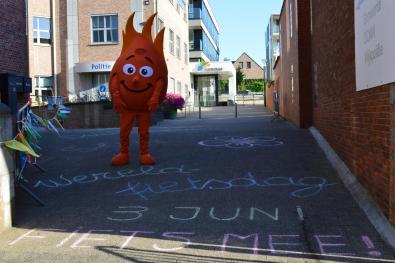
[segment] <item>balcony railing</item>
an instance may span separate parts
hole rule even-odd
[[[189,7],[188,11],[188,15],[189,19],[201,19],[202,17],[202,10],[199,8],[197,8]]]
[[[203,24],[205,25],[210,35],[217,47],[219,47],[219,40],[218,36],[219,34],[209,13],[205,5],[204,4],[202,8],[194,8],[192,4],[191,6],[190,4],[188,12],[189,20],[202,20]]]

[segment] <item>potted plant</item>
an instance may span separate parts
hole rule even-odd
[[[182,110],[185,104],[185,101],[183,97],[179,95],[171,93],[167,93],[164,100],[162,104],[163,114],[164,112],[164,118],[171,119],[172,119],[176,118],[177,112],[177,110]]]

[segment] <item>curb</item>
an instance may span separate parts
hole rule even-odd
[[[323,151],[333,167],[337,172],[344,184],[360,207],[378,232],[385,241],[395,249],[395,230],[394,228],[371,197],[367,191],[358,181],[346,165],[340,158],[322,135],[315,127],[311,127],[309,130]]]

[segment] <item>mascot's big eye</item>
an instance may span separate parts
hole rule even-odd
[[[141,75],[146,78],[150,77],[152,76],[154,72],[152,68],[148,66],[145,66],[141,68],[140,71],[140,75]]]
[[[136,69],[134,65],[130,64],[125,64],[123,67],[123,72],[127,75],[133,75],[136,71]]]

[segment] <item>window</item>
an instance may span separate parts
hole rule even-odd
[[[171,92],[175,93],[175,79],[174,78],[170,78],[170,88]]]
[[[51,43],[51,25],[50,18],[38,17],[33,17],[33,42],[39,44],[45,44],[50,45]]]
[[[177,36],[176,39],[176,52],[177,58],[181,59],[181,41],[179,36]]]
[[[242,70],[243,69],[244,63],[243,62],[239,62],[239,66]]]
[[[164,21],[162,19],[158,18],[157,21],[157,33],[164,28]]]
[[[42,96],[53,96],[53,78],[50,76],[36,76],[35,79],[35,96],[41,97]]]
[[[195,43],[194,30],[190,29],[189,32],[189,48],[190,50],[194,50],[195,48],[194,41]]]
[[[107,15],[103,16],[93,16],[91,17],[92,21],[92,42],[95,43],[117,43],[118,41],[118,16],[116,15]]]
[[[92,74],[92,87],[96,90],[100,90],[98,89],[102,86],[106,86],[106,91],[108,91],[109,75],[109,73],[94,73],[96,74]]]
[[[185,100],[188,100],[189,96],[190,96],[188,86],[186,83],[185,88]]]
[[[273,55],[276,57],[280,55],[280,42],[281,41],[277,40],[274,42],[273,49]]]
[[[92,74],[92,87],[90,97],[91,95],[92,100],[97,101],[101,99],[102,97],[106,97],[108,98],[110,96],[109,91],[109,73],[96,73]],[[100,92],[100,88],[104,86],[106,88],[104,92]]]
[[[182,87],[181,83],[179,80],[177,83],[177,93],[178,95],[182,95],[182,89],[181,91]]]
[[[169,32],[169,49],[170,53],[174,55],[174,31],[170,29]]]
[[[251,67],[251,62],[247,62],[247,69],[250,69]]]
[[[185,64],[188,64],[188,46],[185,42],[184,44],[184,60]]]
[[[277,33],[277,35],[280,31],[279,20],[276,19],[274,25],[274,33]]]

